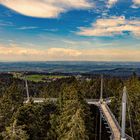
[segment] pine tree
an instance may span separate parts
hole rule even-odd
[[[10,127],[6,127],[6,131],[2,133],[4,134],[2,134],[3,136],[3,140],[28,140],[29,137],[28,136],[24,130],[23,131],[23,126],[17,126],[16,123],[16,119]]]
[[[13,83],[12,83],[10,87],[6,89],[3,95],[3,96],[0,101],[0,116],[3,116],[0,119],[1,129],[0,131],[3,131],[5,127],[9,126],[12,118],[14,114],[18,109],[19,107],[23,105],[23,103],[24,97],[22,96],[21,95],[20,89],[17,84]]]
[[[134,76],[128,80],[127,79],[126,86],[128,91],[127,92],[127,97],[128,95],[127,99],[129,100],[127,100],[129,109],[130,109],[129,111],[132,123],[132,127],[135,140],[139,140],[140,138],[140,82],[137,76],[136,75],[132,75]],[[130,119],[127,114],[127,124],[129,124],[129,119]],[[128,126],[129,129],[128,130],[129,134],[131,134],[131,130]]]
[[[89,122],[92,124],[91,122],[89,110],[88,106],[85,102],[82,94],[79,87],[78,88],[77,84],[73,84],[71,85],[66,87],[63,91],[63,100],[62,104],[61,113],[59,117],[59,124],[57,128],[58,138],[58,140],[88,140],[90,136],[91,136],[89,131],[92,129],[87,129],[91,127],[88,122]]]

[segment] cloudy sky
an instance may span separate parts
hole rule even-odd
[[[0,0],[0,61],[36,61],[59,60],[74,60],[99,61],[140,61],[140,0]]]

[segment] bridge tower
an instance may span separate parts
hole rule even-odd
[[[101,84],[100,97],[100,101],[102,104],[103,100],[103,75],[101,75]]]
[[[101,75],[101,83],[100,96],[100,102],[102,105],[103,99],[103,75]],[[102,138],[102,116],[100,111],[100,125],[99,129],[100,127],[99,134],[99,140],[103,139]]]
[[[27,97],[27,101],[26,102],[28,103],[30,101],[29,92],[27,79],[25,77],[25,84]]]
[[[126,140],[125,132],[126,122],[126,106],[127,94],[126,96],[127,92],[126,87],[124,87],[123,91],[122,104],[122,122],[121,135],[121,140]]]

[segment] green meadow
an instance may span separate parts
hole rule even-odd
[[[30,81],[39,82],[40,82],[43,81],[41,82],[49,80],[58,79],[66,78],[69,76],[57,75],[47,75],[37,74],[34,74],[30,75],[26,75],[26,79]],[[16,78],[23,79],[25,78],[21,75],[19,74],[13,77],[15,77]]]

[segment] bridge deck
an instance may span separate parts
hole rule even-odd
[[[108,124],[110,127],[112,131],[113,135],[113,140],[120,140],[121,137],[119,136],[121,136],[120,131],[117,126],[115,122],[114,121],[114,120],[111,115],[106,106],[106,103],[102,102],[104,103],[100,104],[100,106],[101,110],[102,110],[107,122],[108,122]]]

